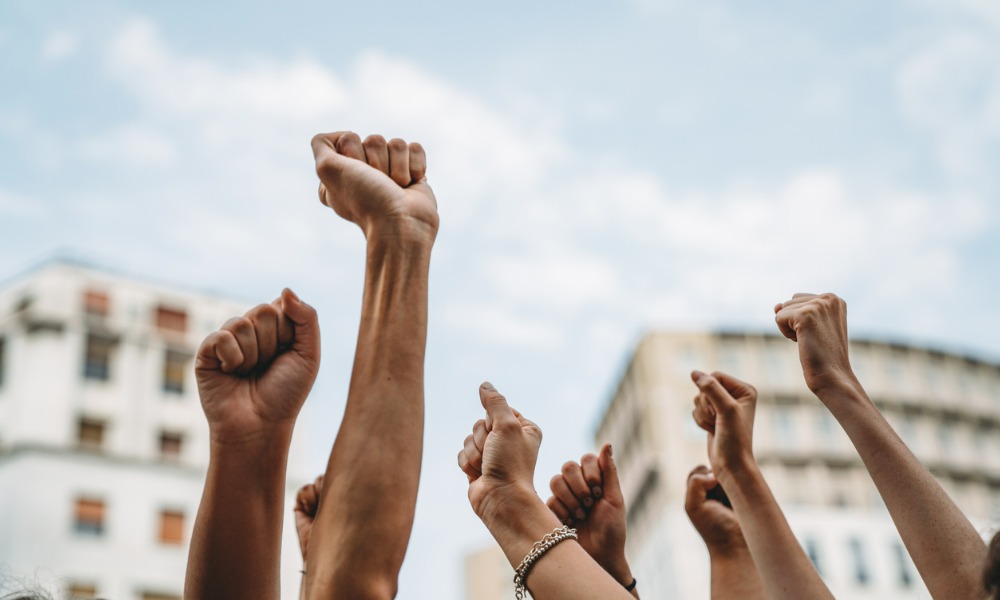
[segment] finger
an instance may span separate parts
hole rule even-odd
[[[794,312],[785,305],[775,314],[775,321],[782,335],[788,339],[793,341],[797,341],[797,335],[790,322]]]
[[[426,175],[426,155],[422,145],[416,142],[409,143],[409,169],[411,182],[418,182],[423,180]]]
[[[277,344],[279,352],[288,348],[294,341],[294,324],[288,316],[284,314],[282,306],[283,301],[281,295],[270,304],[277,310]]]
[[[316,165],[316,172],[322,182],[336,182],[346,159],[337,152],[337,144],[339,140],[346,132],[335,132],[326,134],[317,134],[312,138],[311,143]],[[326,205],[326,188],[321,182],[320,191],[320,201]]]
[[[389,170],[389,174],[393,181],[402,187],[408,186],[411,182],[409,159],[409,148],[405,141],[398,138],[394,138],[388,142]]]
[[[700,465],[689,473],[687,481],[687,488],[685,498],[685,510],[689,515],[700,507],[707,500],[707,491],[702,482],[710,471],[704,465]]]
[[[275,307],[269,304],[262,304],[248,311],[245,316],[251,321],[256,338],[258,351],[258,360],[259,368],[266,368],[277,353],[278,349],[278,330],[279,312]]]
[[[562,468],[562,474],[564,480],[583,508],[588,509],[593,506],[593,498],[590,491],[590,487],[583,475],[582,467],[577,463],[572,461],[567,461]]]
[[[482,405],[487,413],[485,421],[486,429],[490,432],[499,426],[511,427],[514,426],[520,427],[520,423],[505,399],[490,382],[484,382],[479,389],[480,397]]]
[[[566,525],[570,525],[572,523],[572,519],[568,510],[558,499],[553,496],[547,500],[546,504],[550,510],[557,518],[560,522]]]
[[[220,370],[225,373],[232,373],[243,362],[244,358],[235,338],[230,331],[220,330],[213,333],[206,337],[199,349],[196,359],[196,370]]]
[[[320,353],[320,336],[317,313],[315,309],[301,300],[291,289],[285,287],[281,296],[281,310],[293,326],[291,349],[299,354],[311,358],[318,367]]]
[[[458,464],[460,468],[467,476],[470,482],[471,482],[478,478],[481,474],[475,469],[471,468],[470,462],[463,447],[463,449],[458,454]]]
[[[346,132],[336,141],[336,151],[341,155],[350,158],[366,162],[365,151],[360,138],[355,132]]]
[[[362,145],[369,165],[388,175],[389,173],[389,159],[387,143],[384,137],[380,135],[375,134],[367,136]]]
[[[598,463],[601,470],[603,488],[602,493],[603,498],[615,506],[622,507],[625,505],[618,474],[617,466],[613,456],[613,449],[611,444],[607,443],[602,447],[598,456]]]
[[[488,434],[484,420],[480,419],[474,424],[472,437],[476,448],[481,455],[482,454]]]
[[[316,134],[311,140],[311,146],[317,163],[324,159],[337,154],[336,146],[339,138],[347,132],[341,131],[336,132]]]
[[[602,487],[602,479],[598,456],[589,452],[581,458],[580,465],[583,477],[589,490],[591,496],[595,499],[600,498],[603,492]]]
[[[710,433],[714,433],[715,429],[715,417],[712,415],[702,407],[697,407],[692,410],[692,416],[697,425],[702,429]]]
[[[245,317],[232,318],[223,326],[223,330],[229,331],[234,337],[238,345],[243,356],[243,361],[236,367],[235,371],[239,373],[246,373],[255,368],[258,363],[258,352],[256,336],[252,322]]]
[[[757,392],[755,387],[748,383],[730,375],[719,371],[714,371],[710,374],[716,378],[729,393],[734,397],[752,396],[756,398]]]
[[[736,409],[737,405],[734,399],[718,380],[711,376],[699,371],[693,371],[691,375],[692,379],[705,396],[715,411],[716,415],[729,413]]]
[[[550,488],[554,495],[568,510],[570,515],[575,519],[583,522],[586,518],[586,513],[576,496],[572,491],[562,475],[561,474],[553,477],[550,481]]]
[[[465,438],[463,451],[464,451],[469,464],[468,467],[478,475],[481,474],[482,468],[482,455],[480,451],[476,446],[472,435],[470,435]]]

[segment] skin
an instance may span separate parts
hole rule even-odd
[[[273,599],[279,597],[279,570],[285,476],[288,451],[295,420],[315,380],[320,360],[319,330],[315,311],[286,289],[275,303],[255,307],[240,318],[230,320],[220,330],[207,337],[197,352],[195,368],[199,393],[210,431],[210,459],[204,491],[193,531],[185,583],[185,599]]]
[[[700,391],[695,399],[694,417],[697,423],[709,433],[709,458],[716,478],[726,491],[740,525],[753,561],[757,568],[767,597],[774,600],[808,598],[817,599],[833,597],[796,540],[781,510],[763,477],[752,453],[752,431],[757,395],[753,387],[728,375],[716,372],[710,375],[694,370],[691,377]]]
[[[562,525],[557,517],[539,498],[533,486],[534,471],[542,435],[539,428],[508,405],[503,395],[487,382],[480,387],[480,400],[487,413],[480,430],[478,421],[470,437],[482,436],[482,445],[477,448],[468,438],[458,456],[458,464],[470,481],[468,496],[473,509],[490,531],[515,569],[529,552],[533,544]],[[632,600],[632,596],[588,555],[579,543],[569,538],[550,548],[534,565],[528,575],[526,583],[531,596],[538,600],[602,599]]]
[[[312,528],[319,506],[319,501],[323,486],[324,476],[320,475],[312,482],[301,487],[297,493],[295,505],[293,510],[295,519],[296,530],[303,559],[303,566],[305,566],[309,539]],[[300,598],[305,598],[304,578],[300,591]]]
[[[854,374],[849,362],[846,303],[834,294],[796,294],[793,298],[775,306],[776,323],[784,336],[797,343],[805,382],[839,422],[854,445],[878,489],[904,543],[932,597],[936,599],[962,599],[983,597],[982,572],[988,549],[975,529],[929,472],[906,446],[871,401]]]
[[[309,533],[304,596],[309,599],[356,598],[394,598],[398,588],[398,577],[412,529],[423,446],[424,393],[424,357],[426,344],[429,261],[439,222],[435,197],[425,178],[426,157],[421,145],[372,135],[363,141],[351,131],[316,135],[312,142],[320,184],[320,202],[360,227],[366,239],[366,269],[358,341],[344,417],[328,461],[314,521]]]
[[[711,568],[711,600],[723,600],[737,598],[748,600],[763,600],[767,597],[761,580],[733,509],[727,506],[721,501],[710,496],[710,492],[721,497],[725,495],[715,475],[705,465],[699,465],[688,474],[685,509],[690,521],[704,541],[709,552]]]
[[[581,547],[610,575],[624,587],[630,585],[634,580],[625,556],[627,514],[610,443],[605,444],[597,455],[588,453],[582,457],[579,463],[571,461],[564,464],[561,472],[553,477],[550,482],[551,495],[546,504],[561,522],[577,530]],[[634,598],[640,598],[635,587],[631,592]]]

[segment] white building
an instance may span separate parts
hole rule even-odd
[[[756,457],[800,542],[837,598],[863,600],[929,598],[858,455],[832,416],[804,385],[795,344],[777,335],[741,333],[652,333],[640,342],[597,429],[595,441],[612,441],[628,506],[630,560],[646,599],[708,599],[708,554],[682,509],[688,471],[698,464],[707,464],[705,434],[692,422],[691,411],[695,389],[688,376],[692,369],[724,371],[755,384],[759,394],[754,436]],[[851,343],[852,365],[869,394],[913,451],[928,466],[966,514],[987,534],[1000,512],[1000,365],[963,355],[879,341],[856,340]]]
[[[0,286],[0,515],[0,563],[11,586],[27,582],[75,597],[126,600],[180,600],[182,592],[188,545],[208,463],[208,429],[200,407],[193,372],[193,356],[202,339],[231,317],[242,314],[249,306],[215,296],[154,284],[65,261],[53,261]],[[287,486],[283,550],[283,597],[296,598],[301,564],[291,511],[298,480]],[[303,461],[290,458],[290,475]]]

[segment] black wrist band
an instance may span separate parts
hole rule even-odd
[[[635,589],[635,588],[637,584],[637,580],[633,577],[633,580],[629,585],[625,586],[625,590],[630,592]]]

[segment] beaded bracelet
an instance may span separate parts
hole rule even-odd
[[[567,539],[578,539],[577,531],[567,526],[563,526],[554,530],[535,543],[516,569],[513,581],[515,585],[515,595],[517,600],[524,600],[526,591],[525,583],[528,573],[536,561],[547,551],[558,543]]]

